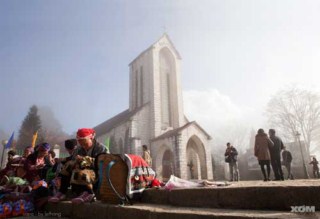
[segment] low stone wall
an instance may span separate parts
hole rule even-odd
[[[145,190],[142,197],[142,202],[147,203],[171,205],[175,206],[192,207],[224,208],[235,209],[246,209],[291,210],[291,206],[315,206],[316,209],[320,209],[320,181],[316,183],[317,185],[294,185],[294,181],[292,181],[292,185],[288,186],[287,184],[282,185],[282,182],[276,182],[268,186],[268,182],[262,186],[239,186],[237,187],[229,186],[221,188],[204,188],[182,189],[176,189],[171,191],[163,190]]]

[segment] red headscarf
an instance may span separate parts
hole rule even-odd
[[[77,139],[83,139],[94,138],[95,134],[95,131],[93,129],[87,128],[80,128],[82,129],[78,129],[77,134]]]

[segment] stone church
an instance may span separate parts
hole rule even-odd
[[[142,155],[142,145],[147,145],[151,152],[152,160],[152,167],[156,172],[159,179],[166,180],[173,174],[184,179],[213,179],[212,168],[211,150],[209,146],[210,136],[197,122],[188,120],[184,115],[181,83],[180,74],[181,57],[166,33],[160,39],[144,51],[129,64],[130,71],[129,108],[110,119],[94,127],[98,141],[104,142],[106,138],[110,137],[110,149],[111,153],[129,153]]]

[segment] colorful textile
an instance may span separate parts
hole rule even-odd
[[[38,180],[40,181],[35,181],[34,180],[32,189],[35,190],[41,187],[48,188],[48,185],[46,181],[44,180]]]
[[[27,202],[24,200],[22,199],[17,201],[13,204],[12,211],[12,216],[20,216],[25,214],[26,212],[27,214],[26,208],[25,210],[26,204]]]
[[[12,207],[10,202],[6,202],[2,204],[0,204],[0,218],[7,218],[11,216],[12,211]]]
[[[6,184],[10,186],[16,186],[27,185],[28,183],[27,181],[19,177],[8,177],[8,182]]]
[[[33,203],[30,201],[26,201],[25,207],[25,211],[29,213],[34,211],[34,207],[35,208]]]
[[[83,169],[92,167],[94,162],[94,158],[93,158],[89,156],[85,156],[84,158],[83,156],[83,159],[80,164],[80,169]]]
[[[149,166],[143,158],[139,156],[131,154],[125,154],[125,162],[127,163],[128,167],[129,176],[129,181],[127,184],[127,195],[131,198],[132,198],[134,193],[140,193],[146,188],[150,188],[152,187],[152,183],[155,178],[155,171],[150,167]]]

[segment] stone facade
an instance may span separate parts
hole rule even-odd
[[[189,122],[185,117],[183,111],[183,102],[180,75],[180,65],[181,59],[179,54],[166,34],[164,34],[159,40],[142,53],[130,63],[130,88],[129,109],[102,123],[95,127],[97,138],[100,142],[104,142],[105,138],[110,138],[110,149],[112,153],[130,153],[142,155],[142,145],[147,145],[150,149],[153,162],[153,167],[156,171],[160,179],[166,180],[173,174],[179,177],[187,179],[213,179],[212,171],[211,152],[209,146],[209,142],[211,138],[196,122]]]

